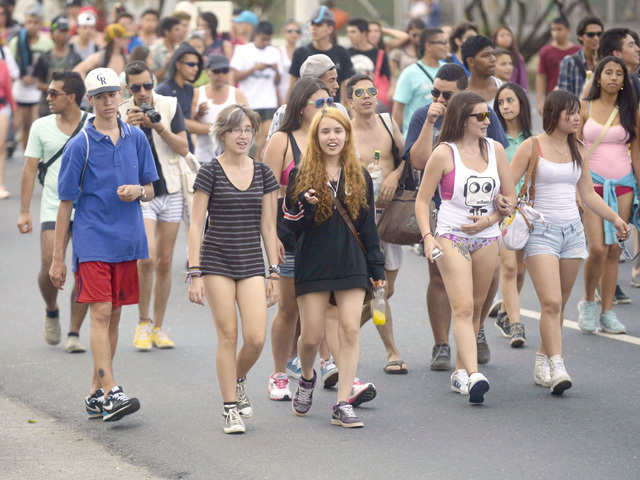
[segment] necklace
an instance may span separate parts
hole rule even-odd
[[[567,146],[567,150],[559,150],[551,139],[551,137],[547,137],[549,138],[549,143],[555,151],[558,155],[559,154],[561,158],[571,157],[571,153]]]
[[[330,181],[333,182],[334,182],[338,181],[341,175],[341,171],[342,169],[340,166],[334,175],[327,169],[326,171]]]

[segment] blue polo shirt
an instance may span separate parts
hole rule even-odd
[[[60,200],[75,200],[75,215],[72,241],[73,247],[74,270],[77,263],[96,261],[115,263],[139,259],[148,257],[148,248],[140,202],[124,202],[117,196],[117,188],[122,185],[145,185],[158,179],[151,149],[144,133],[138,128],[127,124],[118,119],[120,137],[114,147],[110,137],[96,130],[93,124],[94,119],[90,119],[85,126],[86,136],[81,132],[69,141],[63,152],[58,180],[58,191]],[[87,137],[90,150],[87,156]]]

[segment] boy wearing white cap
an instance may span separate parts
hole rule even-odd
[[[120,120],[117,115],[121,89],[119,77],[113,69],[98,68],[89,72],[85,79],[87,95],[95,115],[80,133],[70,140],[64,151],[58,179],[58,192],[61,201],[56,222],[53,260],[50,272],[51,281],[58,288],[63,288],[66,276],[66,266],[64,260],[64,239],[69,227],[70,214],[76,202],[73,235],[73,264],[78,292],[77,302],[90,304],[91,327],[90,332],[94,369],[90,394],[85,400],[85,406],[90,418],[101,418],[105,421],[115,421],[138,410],[140,405],[136,398],[129,398],[115,382],[111,366],[117,345],[121,306],[139,303],[137,260],[148,257],[148,248],[139,200],[150,200],[154,194],[153,183],[158,177],[149,143],[141,130]]]
[[[96,16],[90,12],[86,11],[80,13],[77,18],[77,26],[76,35],[73,36],[71,40],[75,50],[80,56],[82,60],[86,60],[91,55],[100,49],[94,40],[96,32],[95,28],[96,24]]]

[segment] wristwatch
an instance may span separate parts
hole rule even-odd
[[[269,268],[269,275],[275,274],[280,275],[280,266],[276,264],[277,265],[271,265]]]
[[[143,201],[146,201],[146,191],[143,185],[140,186],[141,190],[141,194],[139,198]]]

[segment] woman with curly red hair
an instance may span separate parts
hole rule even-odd
[[[361,165],[355,153],[351,123],[347,117],[336,108],[326,108],[316,114],[311,124],[309,138],[300,166],[291,171],[285,200],[283,207],[285,220],[296,233],[295,289],[301,318],[301,333],[298,343],[298,354],[301,362],[302,372],[298,388],[292,398],[292,409],[297,415],[304,416],[310,411],[317,376],[313,366],[325,327],[325,313],[329,300],[338,306],[340,348],[335,358],[340,372],[336,405],[332,409],[331,423],[345,427],[362,427],[363,423],[355,414],[348,401],[358,364],[360,319],[366,290],[375,280],[384,283],[384,261],[376,228],[372,181],[368,173]]]

